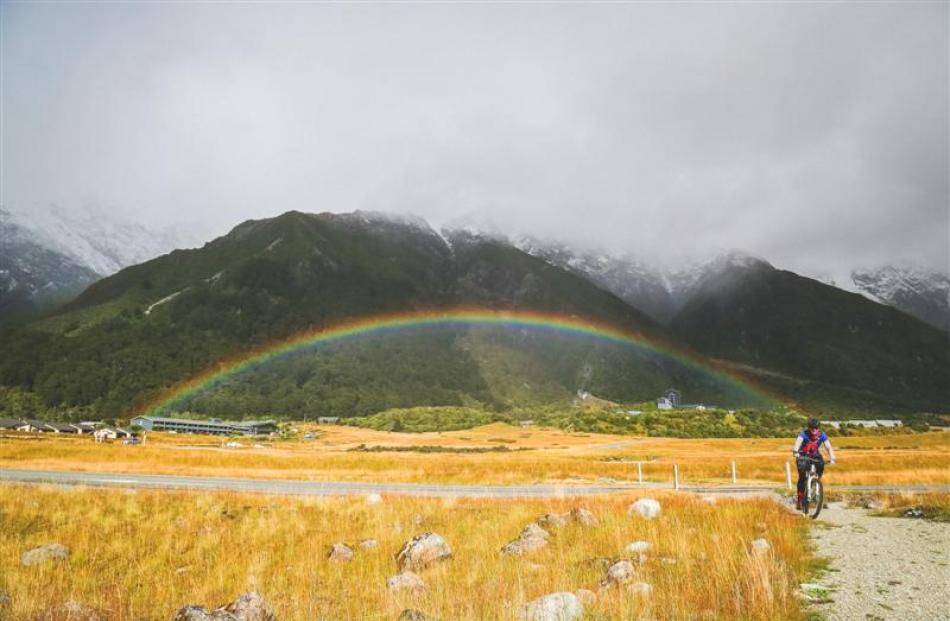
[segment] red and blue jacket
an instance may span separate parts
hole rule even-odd
[[[820,457],[820,447],[829,439],[823,431],[817,430],[813,432],[808,430],[803,430],[799,435],[802,441],[799,449],[799,453],[806,456],[816,458]]]

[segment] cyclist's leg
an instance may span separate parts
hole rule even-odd
[[[798,472],[797,491],[797,497],[796,506],[800,509],[805,496],[808,466],[804,460],[798,459],[796,464]]]
[[[823,460],[821,461],[816,463],[816,473],[819,478],[821,478],[825,466],[825,462]]]

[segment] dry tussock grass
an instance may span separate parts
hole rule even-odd
[[[553,500],[422,499],[387,497],[381,505],[369,505],[361,498],[297,498],[212,493],[136,492],[0,485],[0,588],[11,594],[13,619],[29,619],[51,606],[73,599],[107,610],[110,620],[168,619],[184,603],[221,604],[250,589],[261,591],[282,619],[395,619],[405,607],[418,608],[445,620],[515,619],[524,602],[550,592],[583,588],[596,590],[604,570],[586,561],[598,557],[621,557],[627,543],[643,539],[655,544],[639,578],[654,585],[653,595],[646,599],[613,589],[588,610],[593,619],[797,619],[802,613],[794,590],[808,569],[803,520],[767,499],[724,500],[712,505],[688,495],[660,495],[664,513],[653,522],[627,516],[626,509],[635,496]],[[455,551],[451,560],[419,572],[430,586],[425,594],[390,594],[384,580],[395,573],[393,555],[410,536],[429,529],[443,535]],[[525,525],[548,511],[565,511],[582,503],[600,518],[600,526],[588,528],[573,524],[556,531],[552,544],[525,559],[503,557],[498,550]],[[73,549],[69,560],[24,568],[18,561],[25,549],[56,541]],[[369,536],[379,540],[377,550],[358,550],[352,563],[333,563],[326,559],[327,547],[337,541],[354,544]],[[764,535],[773,547],[764,557],[750,553],[750,540]],[[423,525],[412,525],[415,513],[424,517]]]
[[[546,429],[524,429],[496,423],[478,429],[440,433],[404,434],[328,426],[317,441],[277,442],[260,449],[231,450],[220,448],[220,438],[151,433],[146,446],[96,445],[88,437],[25,436],[0,438],[0,467],[325,480],[478,483],[508,484],[542,482],[591,482],[603,477],[632,483],[637,477],[635,460],[644,461],[643,472],[647,481],[670,482],[673,463],[679,464],[681,479],[687,483],[724,482],[730,478],[730,462],[736,460],[740,481],[783,484],[785,462],[790,460],[791,439],[674,439],[578,434]],[[918,434],[836,438],[839,465],[828,471],[828,485],[950,483],[950,432]],[[377,454],[347,451],[360,443],[376,446],[426,446],[475,447],[508,446],[513,452],[475,454],[383,452]]]

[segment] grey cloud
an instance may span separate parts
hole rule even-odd
[[[748,4],[547,4],[435,5],[3,3],[2,8],[2,203],[8,204],[97,202],[155,224],[202,219],[220,231],[245,218],[273,215],[289,209],[344,211],[359,208],[417,213],[439,224],[471,214],[509,231],[561,238],[670,261],[738,246],[794,269],[833,272],[860,265],[909,260],[947,270],[948,258],[948,11],[946,3]]]

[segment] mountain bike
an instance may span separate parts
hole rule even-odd
[[[813,519],[817,518],[823,506],[823,484],[816,468],[817,464],[825,463],[823,459],[804,456],[800,456],[799,459],[809,463],[809,468],[806,474],[806,487],[805,494],[802,500],[802,512]],[[809,512],[813,506],[813,512]]]

